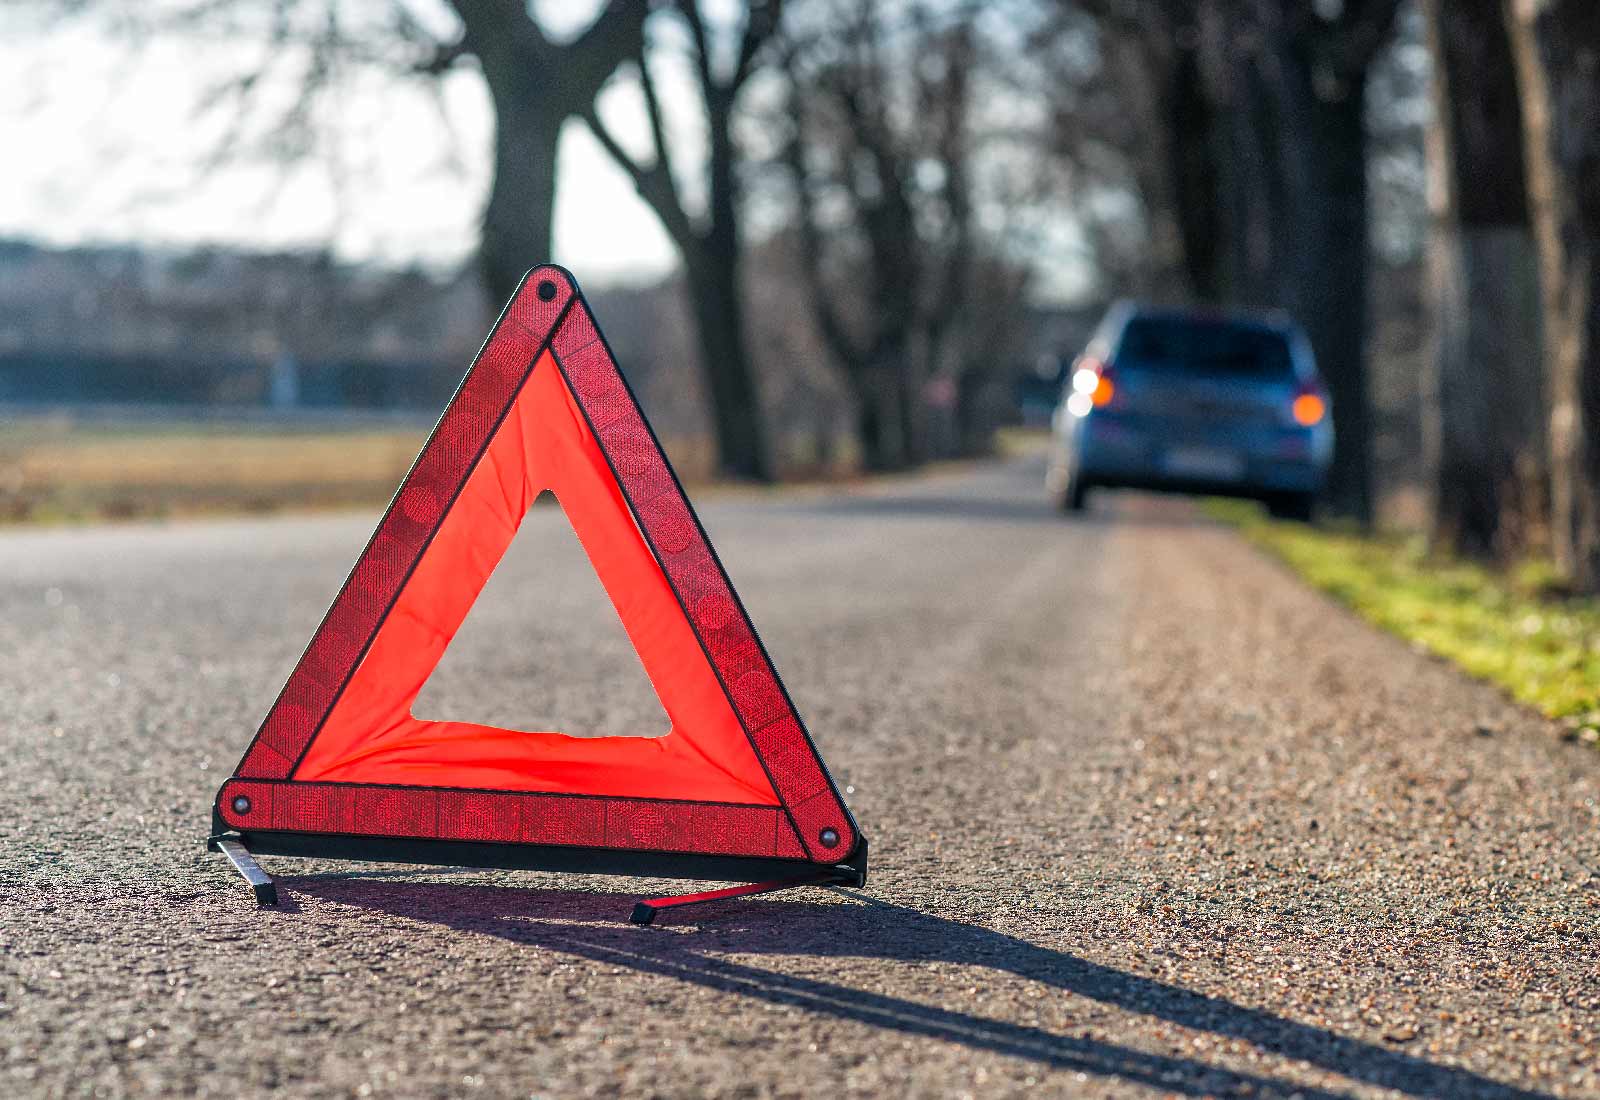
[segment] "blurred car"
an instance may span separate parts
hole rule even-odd
[[[1257,498],[1277,517],[1310,520],[1331,460],[1334,439],[1330,403],[1304,333],[1288,320],[1149,308],[1123,302],[1113,307],[1068,375],[1054,418],[1049,486],[1064,510],[1081,511],[1094,487],[1123,487]]]

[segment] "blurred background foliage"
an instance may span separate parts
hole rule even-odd
[[[1115,296],[1292,313],[1308,330],[1333,397],[1339,442],[1328,501],[1335,515],[1411,525],[1435,548],[1499,564],[1547,555],[1577,591],[1600,586],[1600,306],[1593,252],[1600,235],[1600,8],[1584,0],[622,0],[565,4],[488,0],[22,0],[2,16],[14,74],[6,120],[35,167],[7,192],[0,249],[0,496],[13,516],[59,505],[49,471],[104,469],[115,461],[67,461],[68,439],[183,442],[274,485],[305,485],[260,447],[305,448],[307,431],[361,433],[359,476],[255,501],[349,499],[399,476],[374,455],[398,454],[445,397],[523,270],[554,255],[577,271],[651,416],[690,477],[754,481],[892,470],[989,451],[999,426],[1041,422],[1067,363]],[[211,499],[176,473],[168,504]]]

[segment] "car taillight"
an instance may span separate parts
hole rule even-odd
[[[1312,427],[1320,423],[1327,414],[1327,399],[1319,385],[1303,386],[1293,399],[1290,410],[1293,421],[1302,427]]]
[[[1092,409],[1108,405],[1114,397],[1115,386],[1111,370],[1105,363],[1097,359],[1086,357],[1081,359],[1073,373],[1071,383],[1073,392],[1067,403],[1069,411],[1078,416],[1086,416]]]
[[[1095,387],[1091,393],[1091,398],[1095,407],[1102,407],[1110,403],[1115,393],[1115,388],[1110,368],[1102,366],[1098,374]]]

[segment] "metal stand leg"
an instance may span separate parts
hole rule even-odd
[[[221,851],[252,888],[259,906],[276,906],[278,902],[275,884],[271,878],[256,862],[249,851],[237,839],[219,838],[214,841],[215,848]]]
[[[630,921],[637,925],[650,925],[660,910],[736,897],[751,896],[805,885],[857,885],[853,878],[831,871],[826,871],[789,879],[772,880],[700,893],[642,900],[637,902],[630,916]]]

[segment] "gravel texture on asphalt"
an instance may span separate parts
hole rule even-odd
[[[633,898],[682,883],[270,860],[286,904],[259,911],[221,858],[202,851],[210,804],[370,529],[371,515],[4,533],[0,551],[0,1095],[805,1096],[1169,1095],[1499,1097],[1600,1095],[1600,756],[1453,670],[1358,622],[1180,502],[1105,496],[1079,521],[1049,510],[1036,463],[1021,462],[837,493],[721,496],[702,509],[710,532],[873,847],[866,891],[799,891],[670,915],[650,929],[624,923]],[[654,704],[556,509],[537,509],[427,695],[433,712],[653,730]]]

